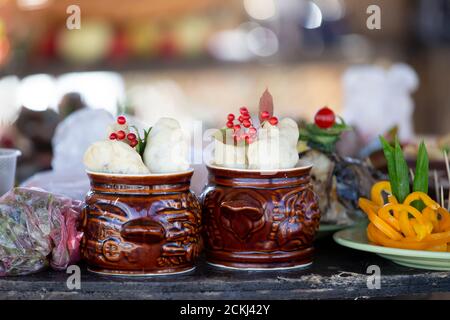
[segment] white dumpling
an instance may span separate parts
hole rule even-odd
[[[167,118],[160,118],[152,128],[149,135],[147,145],[144,152],[144,162],[152,173],[168,173],[185,171],[189,169],[189,146],[186,138],[179,124],[175,119]]]
[[[233,168],[238,168],[242,169],[246,168],[246,150],[244,145],[227,144],[215,139],[214,160],[215,164],[222,167]]]
[[[108,140],[106,141],[102,141],[96,142],[89,147],[85,153],[84,158],[84,163],[87,169],[94,172],[112,173],[121,174],[146,174],[150,173],[148,169],[143,162],[139,154],[127,144],[120,141],[112,140]]]
[[[265,123],[258,133],[258,139],[254,143],[250,144],[248,152],[248,161],[250,169],[268,170],[277,169],[283,169],[292,168],[296,166],[299,160],[299,156],[297,150],[297,144],[299,132],[297,123],[289,118],[284,118],[277,126],[273,126],[268,123]]]
[[[267,123],[259,130],[257,140],[249,145],[248,152],[248,157],[249,169],[257,169],[261,170],[276,169],[280,168],[280,137],[280,133],[278,128]]]
[[[278,127],[280,131],[280,135],[282,140],[286,140],[286,142],[290,145],[297,145],[299,137],[299,129],[297,124],[293,119],[289,118],[284,118],[279,122]]]
[[[285,118],[280,121],[278,125],[280,132],[280,155],[281,153],[280,162],[280,168],[292,168],[296,166],[299,160],[299,155],[297,150],[297,146],[299,137],[299,129],[297,123],[293,119],[289,118]]]
[[[275,144],[273,144],[271,139],[265,139],[263,140],[258,140],[250,144],[248,151],[248,168],[251,169],[262,170],[275,169],[279,168],[279,159],[278,152],[272,152],[279,149]]]
[[[296,166],[299,161],[299,155],[296,147],[289,143],[285,140],[280,140],[280,157],[279,168],[284,169],[290,168],[294,168]]]

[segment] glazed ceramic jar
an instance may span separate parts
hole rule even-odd
[[[88,173],[91,183],[91,189],[86,198],[86,205],[82,214],[82,220],[84,235],[81,246],[82,255],[91,271],[112,275],[145,275],[172,274],[190,271],[194,268],[196,260],[201,250],[201,209],[198,200],[190,190],[190,183],[193,172],[189,171],[184,173],[136,176]]]
[[[209,182],[202,193],[203,215],[205,234],[205,244],[207,261],[214,265],[236,269],[269,269],[305,267],[312,263],[313,255],[313,241],[319,225],[320,215],[317,198],[313,191],[310,181],[310,166],[283,170],[276,172],[267,172],[248,170],[230,169],[208,166],[209,176]]]

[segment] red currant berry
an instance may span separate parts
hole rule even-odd
[[[227,128],[233,128],[234,126],[233,122],[232,121],[228,121],[226,124]]]
[[[116,140],[117,138],[117,134],[115,133],[111,133],[109,137],[110,140]]]
[[[278,124],[278,118],[276,117],[272,117],[269,119],[269,123],[274,126]]]
[[[138,141],[136,140],[131,140],[129,144],[130,144],[130,146],[134,148],[138,143]]]
[[[268,120],[270,117],[270,113],[268,111],[265,111],[261,112],[261,119],[264,120]]]
[[[234,130],[235,132],[240,130],[241,128],[242,127],[238,124],[234,125]]]
[[[117,138],[118,140],[122,140],[125,139],[126,134],[125,133],[123,130],[119,130],[117,133]]]
[[[257,133],[257,129],[254,127],[250,127],[248,131],[249,134],[251,135],[255,135]]]
[[[251,125],[250,121],[248,120],[244,120],[243,123],[242,123],[245,128],[249,128]]]
[[[136,136],[134,133],[130,133],[127,135],[127,139],[130,141],[136,140],[137,137]]]
[[[117,123],[120,125],[122,125],[126,124],[126,117],[124,116],[119,116],[117,119]]]
[[[249,114],[245,114],[241,116],[243,117],[242,118],[245,120],[250,120],[250,115]]]
[[[230,113],[227,117],[228,121],[234,121],[235,117],[235,115]]]
[[[333,111],[327,107],[323,107],[325,108],[320,109],[315,116],[315,123],[319,128],[326,129],[332,127],[335,123],[336,117]]]
[[[242,123],[244,120],[243,116],[239,116],[238,121]]]
[[[247,108],[245,107],[241,107],[240,110],[241,115],[245,115],[249,113]]]

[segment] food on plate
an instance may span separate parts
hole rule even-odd
[[[443,198],[443,193],[447,197],[450,193],[450,180],[447,176],[446,164],[446,160],[450,155],[450,135],[445,136],[430,136],[418,137],[412,140],[400,142],[405,158],[410,170],[414,169],[416,161],[420,151],[421,141],[427,146],[427,150],[429,161],[429,172],[430,186],[429,195],[435,200],[441,203]],[[374,141],[371,149],[375,150],[370,155],[371,163],[386,176],[382,178],[385,180],[387,175],[387,162],[383,153],[382,147],[379,141]],[[394,127],[382,136],[392,145],[397,132],[397,127]]]
[[[15,188],[0,198],[0,276],[15,275],[23,275],[40,271],[49,265],[56,270],[63,270],[79,261],[79,249],[82,233],[77,230],[81,208],[81,203],[62,196],[52,194],[39,189],[29,188]]]
[[[450,134],[448,134],[439,138],[437,143],[438,143],[439,148],[444,151],[448,154],[450,153]]]
[[[329,224],[349,225],[362,218],[358,206],[358,199],[362,196],[370,195],[370,189],[376,179],[376,172],[370,165],[358,159],[340,156],[335,150],[342,133],[350,129],[340,117],[336,116],[330,108],[324,107],[317,112],[314,123],[301,123],[300,128],[300,134],[297,148],[301,159],[314,165],[311,172],[313,187],[319,198],[319,205],[321,212],[321,222]]]
[[[450,154],[450,134],[445,136],[439,137],[428,137],[425,139],[430,161],[444,161],[444,153]],[[409,159],[415,159],[418,154],[420,144],[415,142],[410,142],[405,145],[403,150],[406,158]]]
[[[300,141],[303,141],[305,145],[325,153],[331,153],[335,151],[335,146],[340,138],[342,133],[351,129],[341,117],[336,117],[331,109],[327,107],[322,107],[316,114],[314,123],[303,123],[300,132]],[[339,118],[339,122],[335,120]]]
[[[152,173],[165,173],[185,171],[189,168],[189,155],[188,153],[189,145],[177,120],[169,118],[160,118],[152,128],[148,137],[148,142],[143,157],[145,163]]]
[[[410,178],[410,173],[402,149],[396,139],[394,146],[381,137],[384,152],[388,165],[389,181],[382,181],[377,183],[372,187],[370,199],[362,198],[358,202],[361,208],[367,215],[370,221],[367,231],[368,238],[372,243],[383,246],[404,249],[437,251],[450,252],[450,215],[448,211],[428,196],[429,158],[425,144],[421,143],[418,151],[416,167],[413,179],[411,193]]]
[[[119,116],[114,124],[109,126],[107,134],[109,139],[96,142],[89,147],[84,156],[84,163],[88,171],[104,173],[137,175],[142,174],[176,172],[186,171],[189,167],[188,150],[188,143],[181,129],[179,124],[175,119],[167,118],[162,118],[157,121],[155,125],[144,132],[142,138],[137,127],[128,125],[127,119],[123,116]]]
[[[240,108],[240,114],[237,118],[234,114],[228,114],[227,119],[226,126],[215,134],[215,141],[214,160],[215,164],[223,167],[232,168],[263,170],[272,170],[292,168],[296,166],[299,160],[297,149],[297,142],[299,134],[298,124],[290,118],[285,118],[280,120],[272,114],[273,110],[273,100],[268,90],[266,90],[260,100],[260,108],[259,117],[260,125],[257,124],[258,120],[253,120],[247,108],[245,107]]]

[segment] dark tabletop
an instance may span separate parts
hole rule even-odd
[[[450,283],[449,272],[437,272],[414,269],[397,265],[376,255],[345,248],[335,244],[330,237],[316,241],[316,257],[313,265],[307,270],[278,271],[266,272],[231,271],[212,268],[201,261],[196,270],[188,274],[173,276],[163,276],[148,278],[130,278],[104,277],[89,272],[81,265],[81,290],[69,290],[66,283],[69,274],[50,270],[28,276],[0,278],[0,299],[337,299],[360,299],[415,296],[423,298],[438,297],[450,298]],[[368,289],[368,275],[367,268],[372,265],[379,266],[381,273],[381,289]]]

